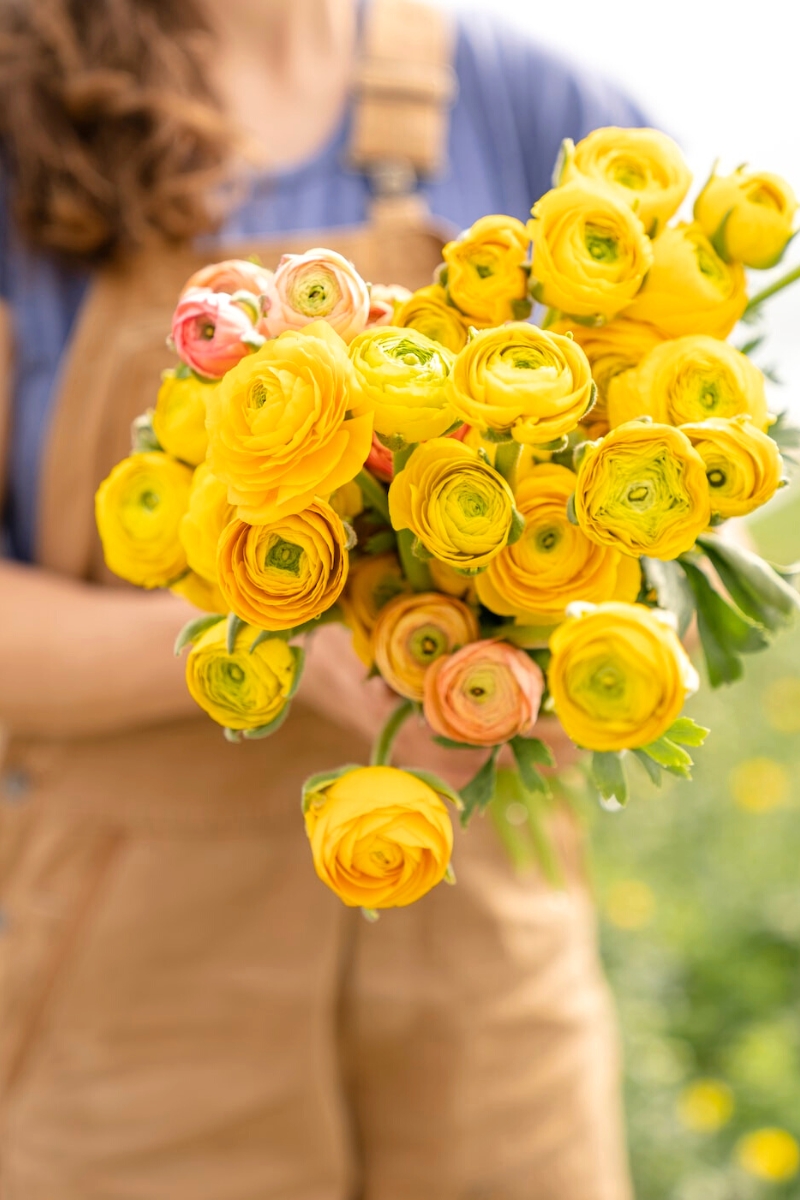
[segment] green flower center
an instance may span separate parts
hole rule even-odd
[[[485,516],[488,510],[488,505],[487,498],[479,493],[463,490],[458,495],[458,505],[465,518],[479,518]]]
[[[549,552],[558,546],[561,539],[561,532],[558,528],[552,527],[548,527],[538,531],[535,536],[535,545],[538,550],[545,553]]]
[[[266,404],[267,396],[266,388],[262,380],[255,380],[251,386],[249,392],[250,407],[259,408]]]
[[[597,262],[608,263],[616,262],[619,256],[619,246],[618,239],[608,232],[600,227],[588,224],[585,229],[584,240],[589,255]]]
[[[225,666],[225,674],[229,682],[238,685],[244,681],[245,677],[245,673],[241,666],[235,663],[227,663]]]
[[[208,321],[199,324],[198,332],[201,339],[206,340],[211,340],[214,338],[215,330],[215,325]]]
[[[650,507],[653,502],[654,496],[654,490],[652,482],[648,480],[634,481],[629,487],[627,491],[627,501],[634,507],[638,509],[643,510]]]
[[[141,494],[140,501],[141,506],[151,512],[155,510],[160,505],[160,498],[157,493],[151,490],[147,490]]]
[[[414,631],[409,640],[408,646],[410,654],[417,662],[426,665],[447,651],[448,645],[443,631],[435,625],[425,625]]]
[[[270,547],[265,562],[265,567],[289,572],[295,575],[299,575],[301,563],[304,552],[302,546],[280,539]]]
[[[615,164],[611,176],[616,183],[627,188],[638,191],[644,190],[647,185],[647,178],[640,165],[633,160],[627,159],[620,159]]]
[[[292,292],[290,299],[293,308],[305,315],[322,317],[330,313],[341,298],[341,291],[334,275],[326,273],[314,273],[300,280]]]
[[[493,274],[491,266],[485,263],[474,263],[475,270],[480,279],[485,279],[489,277]]]
[[[714,488],[720,488],[724,486],[727,481],[726,473],[720,468],[714,468],[707,472],[707,476],[710,486]]]
[[[698,270],[708,278],[718,283],[723,283],[726,277],[724,267],[711,248],[700,243],[695,245]]]
[[[619,699],[625,692],[625,678],[614,663],[603,663],[591,676],[590,685],[591,689],[606,698]]]

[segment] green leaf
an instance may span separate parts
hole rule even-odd
[[[551,807],[550,800],[526,790],[518,773],[512,769],[504,768],[497,771],[496,790],[488,810],[497,831],[517,870],[525,870],[537,863],[545,877],[552,887],[563,887],[563,874],[547,821]]]
[[[246,740],[259,740],[271,735],[279,729],[285,722],[290,712],[290,705],[287,703],[278,715],[270,722],[262,726],[252,729],[242,730],[242,737]]]
[[[223,734],[226,740],[231,743],[236,744],[241,743],[241,731],[223,727]]]
[[[366,506],[376,512],[387,524],[391,524],[389,510],[388,497],[381,484],[367,469],[363,468],[356,477],[355,481],[360,488]]]
[[[574,492],[569,498],[567,502],[566,514],[570,523],[576,526],[579,524],[576,513],[575,500]]]
[[[227,621],[226,644],[228,654],[234,654],[237,635],[246,623],[240,618],[233,613],[228,615]]]
[[[741,546],[723,542],[711,536],[698,538],[698,545],[702,547],[731,597],[744,614],[774,632],[792,623],[800,611],[800,596],[794,587],[787,583],[762,558]]]
[[[360,910],[363,917],[368,923],[376,923],[380,918],[380,914],[378,910],[361,906]]]
[[[131,454],[159,451],[162,449],[154,430],[152,420],[155,411],[150,407],[145,413],[135,418],[131,425]]]
[[[694,594],[697,608],[698,628],[711,686],[716,687],[735,681],[743,675],[742,654],[758,652],[770,644],[762,629],[732,607],[712,586],[705,574],[697,567],[685,559],[680,559],[681,565]]]
[[[174,646],[174,655],[179,656],[184,648],[198,640],[203,633],[227,618],[221,614],[207,614],[191,620],[182,628],[177,637]]]
[[[494,795],[496,780],[496,760],[499,748],[493,748],[488,759],[473,778],[460,792],[463,803],[463,810],[461,816],[462,825],[466,826],[475,811],[483,812]]]
[[[677,719],[669,728],[664,736],[671,742],[685,746],[698,747],[703,745],[711,730],[698,724],[690,718],[684,716]]]
[[[412,552],[416,558],[423,562],[428,562],[435,557],[433,554],[418,537],[415,537],[412,544]]]
[[[747,356],[752,355],[761,345],[765,339],[765,335],[762,334],[754,337],[745,342],[742,346],[738,348],[741,353]]]
[[[525,321],[530,317],[533,305],[531,301],[527,299],[514,299],[511,303],[513,318],[516,321]]]
[[[721,260],[726,263],[730,262],[727,251],[725,236],[727,223],[735,209],[731,208],[726,212],[717,228],[709,240],[715,251]]]
[[[531,738],[515,737],[509,743],[515,758],[523,784],[530,792],[538,792],[549,796],[551,792],[550,785],[538,769],[539,764],[550,767],[555,766],[555,760],[549,747],[539,739]]]
[[[344,775],[356,770],[362,769],[359,764],[348,764],[335,769],[314,774],[307,778],[302,786],[301,796],[303,813],[306,812],[315,795],[328,785]]]
[[[422,769],[404,767],[403,770],[426,784],[439,794],[450,800],[459,811],[464,807],[461,796],[439,776],[434,773]]]
[[[379,555],[396,549],[397,541],[397,537],[394,530],[387,529],[374,533],[367,537],[363,544],[363,549],[365,553],[371,556]]]
[[[525,529],[525,517],[515,508],[512,509],[512,517],[507,542],[509,546],[515,544],[521,537]]]
[[[454,750],[485,750],[486,746],[478,746],[471,744],[454,740],[441,735],[435,735],[432,739],[433,741],[444,748]]]
[[[677,620],[679,636],[683,636],[691,623],[695,610],[694,596],[680,565],[674,561],[663,561],[643,556],[640,560],[646,584],[650,588],[656,593],[659,607],[674,614]]]
[[[768,429],[767,433],[775,442],[782,452],[794,450],[800,448],[800,427],[794,424],[789,410],[784,410],[777,414],[775,420]]]
[[[686,750],[671,741],[667,737],[663,737],[641,748],[642,752],[669,772],[685,779],[691,779],[691,768],[693,764],[693,760]]]
[[[591,772],[592,778],[602,797],[607,800],[613,799],[623,806],[627,803],[628,792],[621,752],[605,752],[595,751],[592,756],[591,765]]]
[[[641,749],[635,749],[632,752],[638,761],[643,767],[654,785],[659,788],[662,786],[662,770],[658,763]]]

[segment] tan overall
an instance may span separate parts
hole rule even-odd
[[[0,934],[0,1198],[12,1200],[624,1200],[629,1196],[619,1115],[615,1034],[573,827],[566,819],[557,830],[570,887],[553,892],[535,875],[515,876],[487,821],[476,821],[454,850],[458,887],[441,886],[416,906],[386,913],[375,926],[341,904],[315,877],[299,811],[299,788],[307,774],[346,761],[365,761],[366,748],[310,711],[297,709],[276,739],[233,746],[205,716],[102,738],[10,745],[0,787],[3,928]],[[45,569],[106,583],[93,521],[93,492],[112,464],[127,452],[130,420],[153,400],[160,370],[171,362],[163,340],[178,291],[192,270],[222,253],[166,250],[98,274],[74,336],[50,435],[42,487],[39,561]],[[410,169],[432,170],[443,155],[451,84],[449,27],[441,16],[403,0],[379,0],[370,11],[355,110],[353,156],[384,188],[367,227],[298,234],[225,250],[226,255],[258,254],[271,267],[283,252],[323,243],[344,253],[371,280],[422,286],[439,260],[443,237],[417,197],[404,193]]]

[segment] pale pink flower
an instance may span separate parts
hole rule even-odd
[[[301,255],[288,254],[283,256],[268,288],[264,305],[264,323],[270,335],[274,337],[287,330],[298,330],[317,320],[323,319],[348,343],[366,327],[370,305],[368,287],[351,263],[338,253],[322,248],[315,248]]]
[[[409,299],[412,294],[410,290],[400,285],[386,285],[376,284],[370,286],[370,306],[366,328],[373,328],[392,324],[395,307]]]
[[[219,379],[264,340],[255,329],[256,304],[246,305],[235,301],[226,293],[213,291],[208,288],[193,288],[181,297],[174,313],[171,334],[176,351],[182,362],[205,379]]]
[[[502,744],[517,736],[530,736],[538,717],[544,686],[544,677],[539,667],[525,652],[502,641],[482,640],[466,645],[453,653],[434,660],[425,673],[423,706],[426,720],[435,733],[453,740],[477,746],[493,746]]]

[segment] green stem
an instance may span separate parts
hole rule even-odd
[[[513,441],[498,443],[495,460],[495,468],[504,478],[513,490],[515,483],[516,472],[522,448],[521,443]]]
[[[798,265],[773,283],[751,298],[743,315],[747,316],[758,308],[762,303],[793,283],[800,280],[800,265]]]
[[[357,476],[355,481],[361,490],[366,504],[382,517],[387,524],[391,524],[387,495],[380,484],[366,469],[362,469]]]
[[[417,444],[412,443],[405,446],[405,449],[393,452],[393,475],[396,476],[406,465],[413,452],[417,448]]]
[[[418,592],[425,592],[433,590],[433,581],[428,564],[415,555],[413,549],[415,538],[414,534],[408,529],[397,531],[397,547],[403,571],[413,591]]]
[[[414,711],[414,703],[410,700],[403,700],[394,710],[389,717],[374,744],[370,761],[372,766],[390,765],[390,761],[395,740],[402,726]]]

